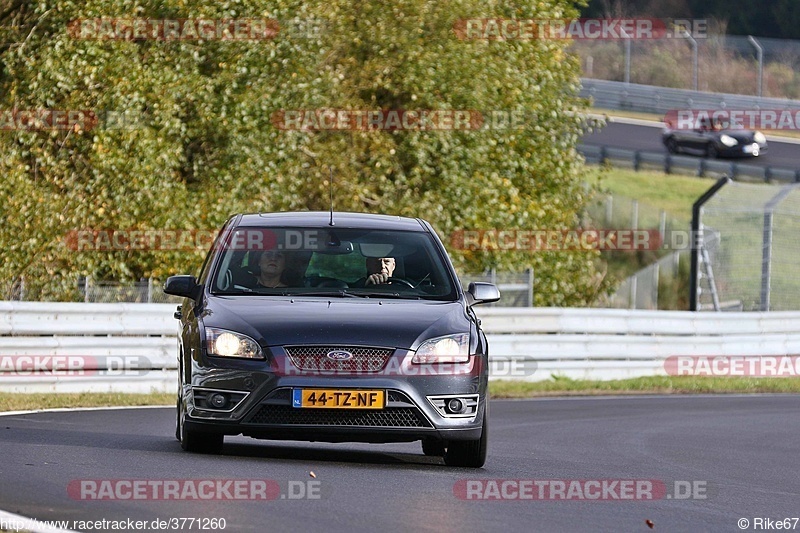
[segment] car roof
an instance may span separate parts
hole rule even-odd
[[[423,232],[427,230],[421,220],[414,218],[377,214],[345,212],[333,212],[334,227],[345,228],[389,230],[416,231]],[[251,213],[241,215],[241,219],[236,223],[237,227],[252,227],[275,226],[321,228],[319,227],[329,227],[331,213],[326,211],[308,212]]]

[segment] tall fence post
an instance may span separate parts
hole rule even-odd
[[[623,29],[623,33],[625,36],[625,67],[624,80],[625,84],[630,83],[631,59],[631,40],[629,35]]]
[[[754,47],[756,49],[758,65],[757,88],[757,96],[761,97],[763,88],[763,49],[758,42],[753,36],[748,36],[748,40]]]
[[[693,66],[693,90],[696,91],[698,90],[698,45],[696,39],[687,31],[683,31],[682,36],[688,39],[690,43],[692,48]]]
[[[795,186],[784,186],[765,206],[763,218],[762,241],[762,261],[760,307],[762,311],[770,311],[770,306],[772,271],[771,273],[772,262],[773,240],[773,214],[778,205],[794,190]]]

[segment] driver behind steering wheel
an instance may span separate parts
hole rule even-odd
[[[364,284],[366,286],[384,284],[392,284],[389,280],[393,275],[396,265],[395,259],[392,257],[387,257],[379,258],[369,257],[366,259],[367,277]]]

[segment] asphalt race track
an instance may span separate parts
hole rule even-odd
[[[587,134],[582,139],[581,143],[595,145],[604,145],[612,147],[661,153],[668,153],[661,140],[662,127],[656,123],[645,125],[639,120],[628,121],[624,119],[614,119],[601,130]],[[757,166],[769,166],[790,169],[800,169],[800,140],[786,139],[779,141],[767,132],[768,144],[768,152],[762,156],[755,158],[740,158],[734,160],[745,164]]]
[[[0,509],[38,519],[67,520],[144,520],[186,518],[225,518],[227,531],[342,531],[650,531],[648,519],[656,531],[739,531],[738,519],[782,519],[800,516],[800,480],[797,463],[800,438],[799,395],[727,396],[705,396],[548,399],[491,402],[490,455],[485,469],[450,468],[421,454],[419,443],[375,445],[258,441],[241,437],[227,438],[220,457],[183,453],[174,437],[174,409],[162,408],[40,413],[0,417],[1,482]],[[167,480],[190,480],[196,488],[200,480],[267,480],[273,499],[248,501],[216,500],[93,499],[102,493],[102,483],[119,488],[119,480],[140,480],[157,484]],[[548,499],[540,499],[529,481],[525,500],[501,501],[497,497],[516,498],[520,482],[492,485],[489,480],[538,480]],[[640,499],[630,499],[612,480],[639,480],[667,490],[640,490]],[[563,491],[573,480],[586,490],[582,495]],[[595,489],[603,479],[610,489],[597,501]],[[81,480],[90,480],[97,492],[77,490]],[[132,497],[131,484],[115,493],[119,497]],[[315,498],[291,499],[305,492]],[[474,480],[466,493],[467,480]]]

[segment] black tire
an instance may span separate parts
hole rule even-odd
[[[422,439],[422,448],[424,455],[428,456],[437,457],[441,457],[445,455],[446,448],[444,442],[433,439]]]
[[[678,144],[674,137],[669,137],[666,141],[666,146],[669,153],[674,154],[678,154],[679,150]]]
[[[713,143],[709,143],[706,148],[706,157],[707,157],[711,159],[716,159],[719,155],[717,150]]]
[[[219,454],[222,450],[224,439],[224,435],[219,433],[210,433],[194,431],[187,428],[185,422],[185,411],[183,407],[183,402],[180,398],[178,401],[178,422],[177,435],[183,450],[195,453],[214,454]]]
[[[176,408],[177,418],[176,423],[175,436],[178,441],[181,442],[181,400],[179,396],[178,398]]]
[[[488,427],[487,423],[488,419],[487,413],[488,409],[485,409],[484,413],[481,436],[479,439],[467,441],[452,441],[448,442],[444,460],[445,464],[449,466],[480,468],[485,464],[487,454],[488,442]]]

